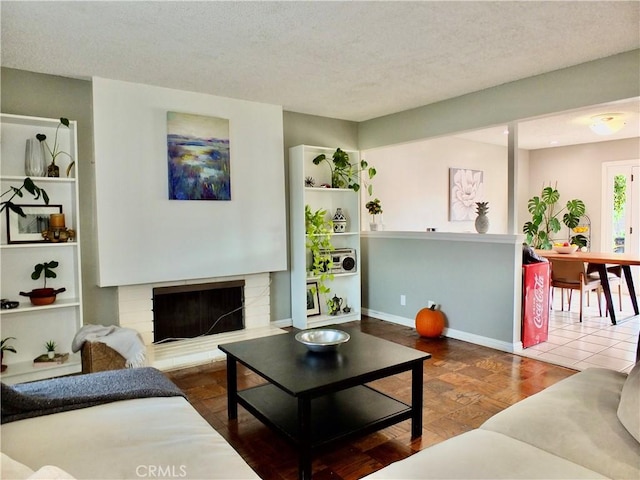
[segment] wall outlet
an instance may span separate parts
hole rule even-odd
[[[404,295],[400,295],[400,305],[402,306],[406,306],[406,296]]]

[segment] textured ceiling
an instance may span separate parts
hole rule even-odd
[[[361,121],[431,103],[611,55],[640,48],[640,2],[599,1],[435,2],[150,2],[62,2],[15,2],[1,1],[2,66],[25,70],[84,79],[96,76],[281,105],[285,110],[348,120]]]

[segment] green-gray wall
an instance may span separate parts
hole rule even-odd
[[[49,118],[65,117],[77,121],[78,135],[78,157],[80,211],[83,303],[84,323],[117,324],[117,293],[115,288],[100,288],[96,286],[97,271],[97,262],[95,216],[93,137],[92,108],[92,87],[91,82],[12,69],[2,68],[0,73],[1,89],[0,105],[2,113]]]
[[[517,81],[425,106],[369,120],[359,124],[359,149],[363,150],[487,127],[562,111],[640,96],[640,50],[634,50],[613,56]]]
[[[101,288],[96,285],[97,265],[95,210],[95,173],[93,157],[92,90],[91,82],[6,68],[2,68],[0,75],[1,86],[0,109],[3,113],[50,118],[67,117],[78,122],[79,178],[82,265],[83,273],[84,323],[112,324],[117,323],[117,293],[115,288]],[[346,149],[357,149],[357,123],[288,112],[283,112],[286,185],[288,184],[288,148],[300,144],[327,146],[339,146]],[[271,317],[273,321],[290,319],[290,277],[288,272],[279,272],[273,275],[271,290]]]
[[[289,148],[301,144],[318,146],[335,147],[358,150],[357,137],[357,123],[347,121],[290,112],[284,112],[283,120],[284,124],[285,170],[285,184],[289,185]],[[274,321],[291,319],[290,296],[290,272],[278,272],[272,275],[271,302],[271,317]],[[289,206],[289,194],[287,190],[286,202]],[[289,243],[286,250],[290,252]],[[287,213],[287,222],[290,220]],[[290,256],[287,261],[290,263]]]

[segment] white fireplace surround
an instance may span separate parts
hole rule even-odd
[[[147,348],[148,364],[162,370],[167,370],[225,359],[225,355],[217,347],[221,344],[286,332],[270,324],[270,273],[255,274],[158,283],[122,286],[118,286],[118,301],[119,325],[139,332]],[[232,281],[234,280],[244,280],[244,316],[245,328],[242,330],[153,345],[153,288],[162,287]]]

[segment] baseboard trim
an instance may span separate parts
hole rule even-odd
[[[443,335],[447,337],[456,339],[510,353],[515,353],[522,350],[522,342],[510,343],[483,336],[449,328],[443,329]],[[369,316],[393,323],[413,328],[415,328],[415,320],[365,308],[361,309],[363,314]]]

